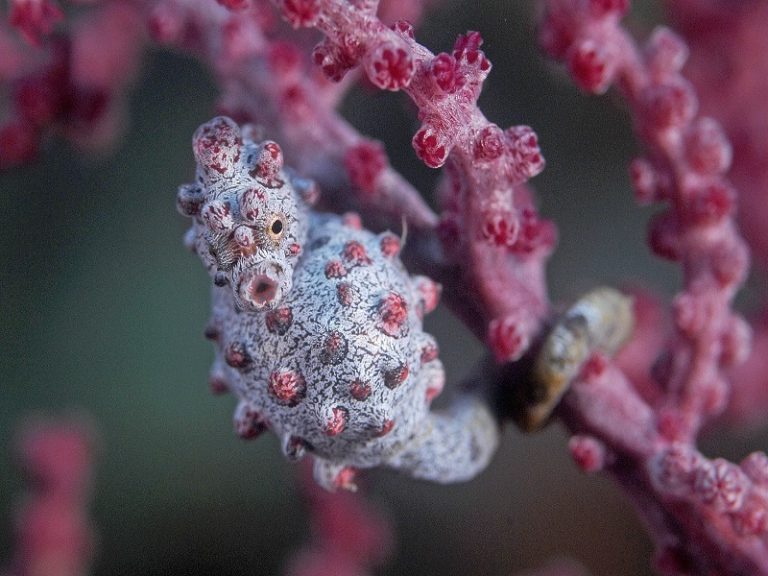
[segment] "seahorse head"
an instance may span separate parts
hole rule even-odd
[[[256,129],[250,126],[241,128],[228,117],[217,117],[200,126],[193,137],[193,149],[197,163],[197,178],[195,183],[180,187],[177,202],[181,212],[195,219],[194,231],[197,251],[209,267],[217,285],[231,287],[236,303],[244,310],[255,311],[274,308],[291,289],[293,271],[307,236],[310,205],[317,195],[315,183],[297,176],[283,166],[283,155],[279,145],[271,141],[256,142],[253,136]]]

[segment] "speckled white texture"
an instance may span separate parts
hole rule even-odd
[[[188,241],[201,257],[215,281],[212,318],[207,333],[218,349],[211,375],[239,398],[234,427],[242,437],[253,437],[267,428],[280,437],[285,455],[295,460],[310,452],[315,459],[315,477],[325,488],[354,488],[348,470],[383,465],[402,470],[412,476],[442,482],[464,481],[485,468],[498,443],[497,423],[481,398],[462,394],[444,414],[430,413],[430,402],[443,389],[444,375],[434,339],[423,331],[421,318],[435,306],[435,285],[425,277],[410,277],[397,255],[400,240],[389,232],[377,235],[357,227],[355,219],[311,212],[307,203],[315,194],[313,184],[281,169],[283,163],[259,166],[266,145],[242,137],[239,128],[228,119],[217,118],[200,127],[194,141],[196,152],[204,139],[205,151],[198,154],[198,182],[179,189],[179,208],[195,220]],[[258,299],[253,278],[274,280],[275,290]],[[277,214],[284,226],[278,239],[267,230]]]

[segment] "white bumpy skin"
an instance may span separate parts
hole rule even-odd
[[[269,429],[280,437],[284,454],[294,460],[311,453],[317,482],[328,489],[354,489],[354,470],[386,465],[418,478],[444,483],[469,480],[485,468],[498,445],[498,425],[484,398],[470,393],[460,394],[445,412],[430,411],[430,403],[442,390],[445,376],[434,339],[422,330],[422,317],[436,306],[440,288],[426,277],[409,275],[399,258],[400,239],[388,232],[376,235],[361,228],[358,217],[313,213],[310,207],[318,196],[315,184],[283,168],[281,149],[273,142],[254,142],[254,128],[239,128],[230,118],[218,117],[200,126],[192,141],[198,169],[196,183],[180,187],[177,199],[179,210],[194,220],[186,242],[200,256],[214,280],[212,318],[206,334],[216,344],[216,357],[210,378],[214,390],[233,392],[239,400],[235,413],[235,430],[246,439]]]

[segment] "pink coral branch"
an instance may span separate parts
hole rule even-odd
[[[427,167],[448,166],[440,230],[449,263],[461,263],[458,283],[433,265],[427,269],[448,284],[448,301],[456,303],[450,294],[471,293],[475,297],[469,306],[456,306],[471,328],[489,342],[501,362],[520,358],[549,308],[542,267],[555,242],[554,226],[538,218],[528,192],[521,185],[544,168],[535,133],[527,127],[514,127],[505,131],[487,120],[476,104],[483,82],[490,71],[490,63],[480,48],[483,39],[474,31],[458,38],[452,52],[435,55],[415,40],[412,27],[402,20],[389,29],[375,15],[377,2],[351,3],[326,0],[298,1],[274,1],[288,22],[297,27],[314,27],[327,36],[314,50],[314,59],[328,77],[338,81],[350,69],[361,64],[369,80],[380,89],[405,92],[417,106],[422,123],[411,144]]]
[[[755,263],[764,269],[768,267],[768,237],[764,225],[768,212],[768,205],[765,201],[765,191],[768,184],[768,165],[765,161],[765,151],[768,144],[768,116],[762,103],[768,84],[768,62],[764,57],[768,44],[765,27],[768,22],[768,6],[765,2],[752,0],[735,3],[716,2],[709,0],[677,0],[664,2],[672,22],[691,47],[691,54],[686,66],[686,74],[697,88],[702,112],[717,118],[725,129],[734,147],[732,167],[729,175],[739,189],[739,221],[755,258]]]
[[[269,136],[279,140],[286,150],[287,159],[301,173],[316,180],[320,184],[329,206],[360,209],[367,214],[376,214],[384,226],[401,226],[401,218],[406,217],[412,230],[433,229],[437,219],[415,189],[392,168],[383,150],[362,136],[336,112],[335,107],[351,82],[333,83],[325,79],[318,69],[308,68],[308,55],[301,45],[283,38],[279,30],[275,30],[268,7],[257,3],[247,13],[232,13],[213,4],[164,0],[153,6],[150,16],[150,26],[159,41],[180,43],[182,47],[196,51],[213,69],[223,89],[218,109],[238,120],[260,124]],[[349,182],[358,193],[350,206]]]
[[[729,388],[723,368],[741,362],[749,351],[749,334],[742,319],[730,311],[731,300],[745,278],[748,265],[748,251],[734,224],[735,192],[724,175],[730,165],[731,149],[726,137],[714,119],[697,117],[698,100],[691,84],[679,73],[688,55],[685,43],[666,28],[657,29],[642,52],[618,23],[629,3],[624,0],[555,0],[548,2],[548,14],[541,32],[544,46],[553,56],[566,60],[574,81],[585,90],[599,94],[616,84],[628,104],[638,134],[646,147],[648,157],[634,161],[631,172],[636,193],[640,202],[666,201],[670,209],[655,219],[650,230],[650,244],[657,254],[679,262],[684,272],[684,289],[675,299],[673,311],[676,333],[668,348],[670,357],[660,378],[667,392],[662,408],[667,434],[681,441],[693,439],[704,422],[724,410]]]
[[[685,70],[699,93],[702,112],[714,116],[721,122],[733,145],[733,161],[729,175],[739,189],[739,222],[752,251],[756,266],[762,275],[756,284],[765,283],[764,275],[768,265],[768,235],[765,223],[768,213],[766,194],[768,187],[768,165],[765,161],[765,151],[768,147],[768,114],[763,103],[768,84],[768,62],[765,57],[768,41],[765,31],[768,20],[768,7],[766,3],[752,0],[731,5],[707,0],[685,0],[665,3],[672,20],[691,47],[691,56]],[[745,423],[752,425],[764,423],[768,402],[768,356],[765,352],[768,341],[768,314],[765,310],[767,293],[764,289],[759,293],[764,310],[751,320],[754,333],[754,352],[745,363],[732,369],[734,388],[725,418],[731,424]]]
[[[661,435],[659,414],[646,403],[619,370],[604,358],[596,357],[587,366],[566,397],[560,413],[569,428],[577,433],[568,444],[576,463],[587,472],[605,469],[614,477],[634,503],[657,543],[657,568],[665,574],[768,574],[768,540],[766,520],[768,505],[765,480],[768,469],[764,453],[754,453],[738,465],[719,459],[711,460],[704,457],[690,443],[669,441]]]
[[[565,60],[576,83],[589,92],[602,93],[614,84],[624,96],[648,156],[633,163],[631,177],[640,202],[666,201],[671,207],[651,225],[650,242],[657,254],[682,263],[685,289],[674,299],[674,335],[654,372],[662,387],[658,396],[646,385],[637,389],[609,360],[595,355],[583,369],[560,410],[564,420],[576,434],[569,445],[576,460],[586,471],[607,469],[633,499],[658,543],[657,567],[665,574],[699,573],[768,574],[768,548],[766,544],[765,455],[754,454],[738,466],[721,459],[707,460],[693,445],[701,426],[724,409],[730,388],[725,371],[746,358],[751,338],[745,322],[730,310],[731,300],[747,273],[747,249],[734,224],[735,193],[724,175],[730,165],[731,147],[719,125],[713,119],[697,117],[698,102],[692,86],[679,74],[688,53],[685,44],[667,29],[657,29],[642,52],[618,23],[628,6],[627,0],[550,0],[542,31],[542,43],[552,56]]]
[[[11,113],[0,126],[0,170],[34,159],[44,139],[50,134],[61,134],[83,149],[103,148],[114,142],[120,132],[127,88],[138,71],[139,56],[144,45],[144,37],[141,16],[131,4],[117,1],[104,4],[79,16],[66,31],[50,38],[38,48],[22,48],[0,27],[0,49],[10,48],[3,55],[4,64],[0,64],[1,89],[8,89]]]
[[[312,478],[311,469],[307,466],[301,476],[301,486],[309,511],[312,540],[291,559],[285,572],[286,576],[363,576],[367,574],[390,554],[393,547],[393,535],[389,520],[376,510],[358,493],[346,492],[329,492],[319,487]]]
[[[9,576],[86,576],[93,555],[94,536],[87,510],[90,493],[93,451],[93,434],[81,421],[38,422],[27,426],[19,438],[18,447],[22,467],[30,480],[30,487],[16,514],[16,540],[15,553],[9,567]]]

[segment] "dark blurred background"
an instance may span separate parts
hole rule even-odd
[[[191,133],[211,115],[216,90],[205,70],[185,57],[160,51],[147,54],[144,72],[132,95],[125,136],[110,153],[82,155],[60,141],[51,142],[37,164],[0,174],[0,547],[0,563],[9,556],[13,503],[23,484],[12,464],[10,436],[28,414],[86,410],[96,422],[101,436],[93,509],[100,537],[94,575],[277,575],[289,555],[308,537],[305,513],[294,480],[295,467],[285,462],[272,435],[246,444],[231,432],[232,397],[212,398],[205,383],[213,351],[202,335],[208,312],[209,281],[198,259],[183,249],[181,237],[188,223],[173,208],[176,186],[192,179]],[[446,2],[419,31],[416,37],[436,52],[451,48],[455,35],[468,29],[481,30],[493,68],[480,103],[489,118],[500,125],[529,124],[538,132],[548,168],[534,180],[543,214],[557,221],[561,242],[548,267],[553,300],[569,300],[596,284],[632,283],[671,294],[678,279],[674,267],[651,258],[645,244],[645,223],[652,210],[635,207],[625,170],[635,151],[627,115],[612,97],[590,98],[577,93],[563,75],[536,52],[533,1],[481,2]],[[565,433],[556,425],[529,437],[509,427],[497,458],[483,476],[468,484],[446,487],[411,481],[383,471],[368,473],[364,482],[373,500],[391,513],[397,530],[397,553],[378,574],[505,575],[544,564],[552,557],[574,557],[596,575],[650,575],[651,544],[627,502],[607,478],[582,476],[568,458]],[[429,197],[436,174],[420,165],[409,145],[417,120],[401,96],[360,90],[347,97],[343,112],[362,131],[385,142],[394,164]],[[482,354],[482,347],[442,308],[426,322],[439,341],[450,384],[459,382]],[[759,435],[732,436],[706,449],[737,456],[759,447]],[[651,2],[631,19],[641,35],[662,16]]]

